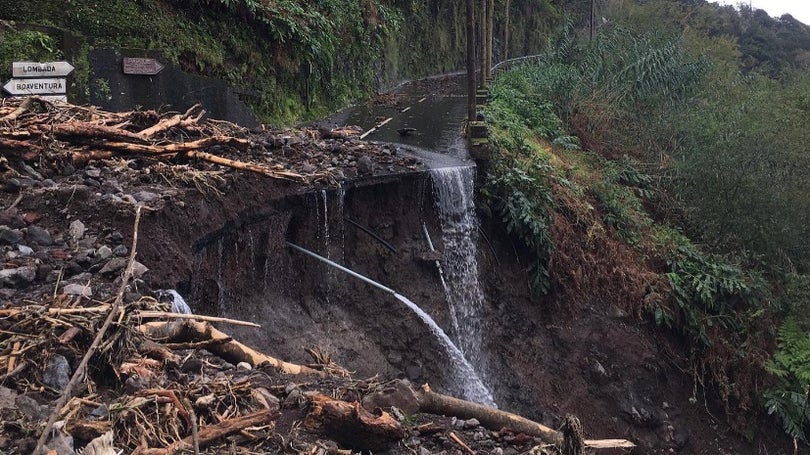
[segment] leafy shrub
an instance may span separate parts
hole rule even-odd
[[[793,318],[787,318],[780,327],[778,334],[778,350],[766,366],[767,370],[779,378],[779,385],[764,393],[764,403],[768,413],[777,415],[782,422],[785,432],[792,438],[806,442],[807,440],[805,429],[810,423],[810,370],[810,332]]]
[[[667,271],[665,275],[671,288],[671,301],[674,305],[675,309],[658,307],[654,309],[656,322],[660,325],[674,327],[688,339],[693,353],[712,346],[713,342],[709,334],[714,325],[724,329],[730,334],[743,327],[746,310],[758,303],[766,293],[767,284],[759,274],[745,271],[741,268],[717,256],[701,252],[685,237],[670,229],[662,229],[654,239],[666,263]]]
[[[551,190],[543,178],[544,167],[535,163],[522,165],[517,161],[513,161],[511,166],[499,165],[499,169],[491,175],[483,191],[509,234],[517,240],[530,256],[530,264],[528,269],[531,279],[532,290],[540,294],[545,294],[552,288],[548,267],[548,261],[553,247],[551,233],[551,219],[548,211],[552,204]]]

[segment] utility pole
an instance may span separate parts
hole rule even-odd
[[[467,86],[468,104],[467,115],[468,123],[476,120],[476,81],[475,48],[475,0],[466,0],[466,11],[467,59]]]

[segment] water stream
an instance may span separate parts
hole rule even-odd
[[[458,382],[449,384],[452,393],[457,394],[465,399],[494,407],[495,403],[493,397],[461,350],[454,344],[450,338],[432,318],[417,305],[406,297],[383,285],[326,258],[287,241],[288,246],[296,250],[319,260],[339,270],[363,281],[392,295],[407,306],[422,319],[443,347],[450,359],[453,376]]]
[[[459,381],[458,385],[460,389],[458,393],[467,400],[495,407],[495,402],[490,392],[481,380],[473,367],[461,351],[431,317],[418,306],[407,298],[395,292],[394,297],[405,304],[419,316],[424,321],[431,331],[441,343],[452,360],[456,375],[456,377]]]
[[[475,172],[475,166],[460,166],[432,169],[431,173],[436,194],[436,201],[440,217],[444,250],[443,269],[444,277],[442,281],[450,310],[454,340],[466,357],[481,371],[485,369],[486,359],[484,355],[482,334],[483,324],[482,312],[484,297],[478,278],[478,263],[476,257],[477,249],[474,240],[478,224],[476,216],[473,195]]]

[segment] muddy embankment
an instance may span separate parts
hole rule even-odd
[[[261,350],[294,362],[308,362],[304,348],[320,347],[357,376],[402,377],[451,392],[460,388],[445,349],[420,317],[390,295],[285,246],[289,241],[340,263],[391,288],[418,304],[459,344],[436,261],[445,250],[433,182],[429,172],[414,173],[368,178],[328,189],[302,189],[252,176],[238,177],[222,198],[204,197],[192,192],[181,204],[170,204],[144,218],[140,260],[150,267],[152,288],[177,288],[187,299],[195,312],[260,322],[262,329],[232,328],[232,335]],[[474,364],[500,407],[555,427],[569,412],[581,418],[588,437],[624,437],[639,443],[638,453],[722,453],[757,453],[758,448],[735,437],[720,420],[710,417],[723,415],[699,395],[691,402],[694,384],[667,352],[672,345],[660,339],[647,327],[606,302],[554,302],[530,297],[525,272],[514,246],[497,226],[484,219],[474,237],[480,283],[483,290],[481,356]],[[431,253],[423,231],[427,230],[439,254]],[[356,225],[361,225],[384,240],[377,240]]]

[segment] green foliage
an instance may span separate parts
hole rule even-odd
[[[642,230],[651,225],[652,221],[642,205],[642,198],[650,200],[656,195],[652,186],[653,181],[650,176],[642,173],[637,168],[639,162],[627,157],[613,161],[602,160],[602,180],[591,187],[591,192],[598,203],[602,211],[604,223],[614,229],[619,238],[625,240],[634,245],[640,245]]]
[[[539,294],[545,294],[552,288],[548,268],[548,262],[552,250],[551,225],[549,210],[552,205],[551,190],[544,176],[549,170],[548,166],[538,162],[527,162],[513,161],[509,167],[503,163],[499,164],[499,169],[492,173],[483,191],[509,234],[518,241],[530,257],[529,271],[532,289]]]
[[[0,36],[0,78],[4,79],[11,76],[11,70],[12,62],[17,61],[51,61],[60,59],[62,55],[57,45],[52,37],[45,33],[31,30],[17,31],[9,30]]]
[[[717,256],[706,254],[700,251],[684,236],[670,229],[661,229],[653,240],[667,265],[666,277],[671,288],[671,300],[675,307],[674,311],[660,307],[655,309],[656,322],[660,325],[674,326],[689,339],[692,351],[697,352],[713,345],[710,330],[716,326],[725,329],[728,335],[744,327],[747,310],[753,309],[766,293],[767,284],[759,274],[745,271],[741,268]]]
[[[787,318],[780,327],[778,334],[778,350],[766,366],[767,370],[779,379],[779,385],[764,393],[764,404],[769,414],[777,415],[782,422],[785,432],[793,438],[803,441],[807,441],[805,429],[810,423],[810,403],[807,396],[810,391],[810,334],[806,327],[802,327],[795,319]]]
[[[689,207],[694,218],[700,220],[701,228],[719,243],[731,248],[748,248],[773,261],[786,257],[802,268],[810,264],[810,245],[805,241],[810,233],[810,201],[806,196],[810,190],[810,173],[805,172],[806,146],[810,138],[806,125],[810,120],[810,113],[800,97],[810,88],[810,77],[800,75],[779,83],[762,76],[739,77],[735,74],[720,73],[706,82],[699,101],[678,122],[683,135],[675,154],[676,160],[674,187]]]

